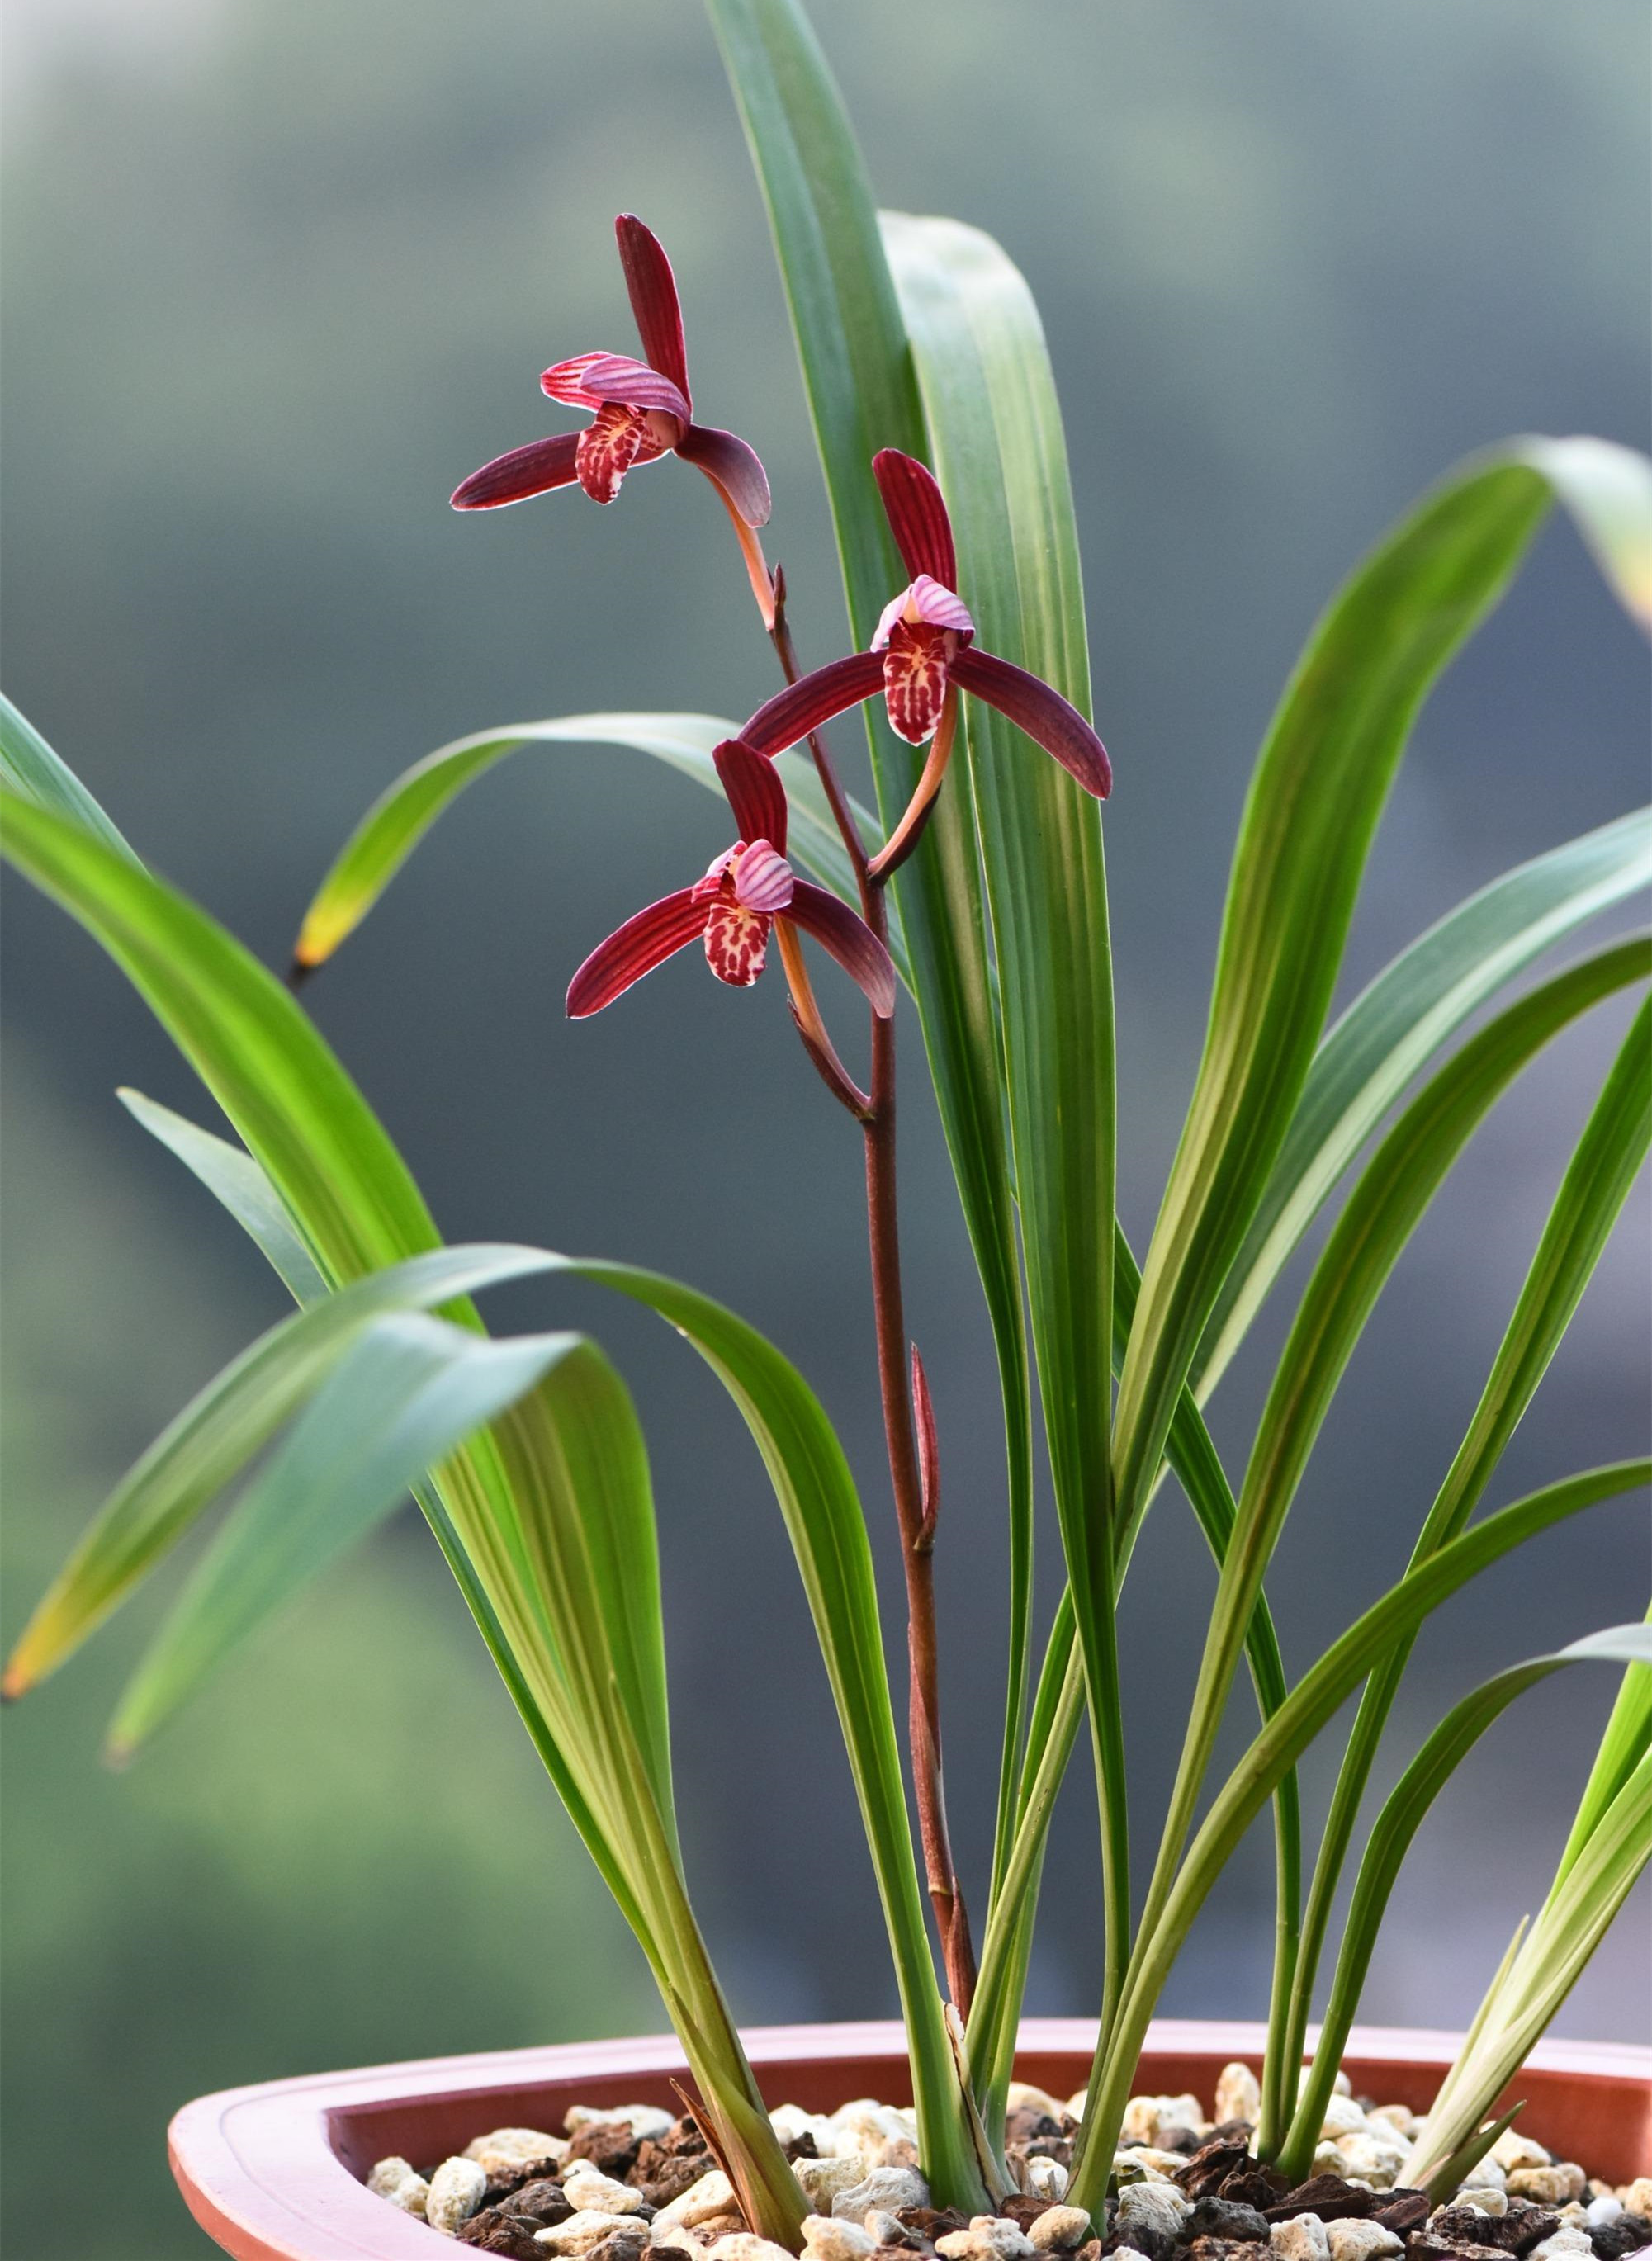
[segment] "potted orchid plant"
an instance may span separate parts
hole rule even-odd
[[[1608,1238],[1652,1133],[1652,1051],[1642,1003],[1550,1208],[1463,1443],[1417,1520],[1411,1568],[1291,1684],[1265,1595],[1268,1568],[1339,1382],[1385,1281],[1476,1124],[1555,1034],[1652,974],[1652,944],[1616,938],[1513,992],[1516,977],[1652,875],[1652,815],[1635,811],[1505,874],[1429,930],[1326,1026],[1367,855],[1420,701],[1505,588],[1552,505],[1570,514],[1615,599],[1652,626],[1652,465],[1609,441],[1519,439],[1460,465],[1355,568],[1313,629],[1258,757],[1232,867],[1204,1051],[1154,1231],[1138,1262],[1116,1223],[1112,990],[1101,815],[1113,773],[1096,727],[1062,424],[1036,307],[1005,254],[972,227],[876,212],[839,99],[795,0],[710,0],[772,220],[838,538],[851,631],[825,665],[801,667],[757,454],[696,416],[677,288],[660,240],[629,214],[616,233],[638,353],[585,352],[544,370],[543,392],[589,420],[514,449],[463,480],[452,502],[478,513],[570,489],[607,506],[642,468],[674,455],[704,476],[726,513],[780,682],[753,715],[579,715],[462,739],[396,779],[359,823],[309,906],[288,986],[158,877],[15,709],[2,737],[6,854],[103,943],[170,1031],[237,1135],[232,1142],[131,1093],[126,1102],[256,1241],[299,1305],[186,1407],[118,1488],[34,1613],[5,1670],[11,1697],[40,1683],[170,1554],[222,1493],[245,1485],[126,1693],[111,1741],[130,1755],[305,1583],[414,1492],[556,1788],[648,1958],[693,2085],[693,2110],[748,2236],[825,2254],[797,2159],[730,2016],[692,1906],[673,1807],[660,1583],[646,1446],[625,1386],[593,1340],[562,1331],[495,1339],[470,1299],[510,1279],[577,1275],[650,1307],[695,1346],[732,1396],[766,1468],[801,1575],[857,1792],[904,2017],[895,2070],[927,2204],[978,2226],[1054,2187],[1014,2142],[1021,2012],[1051,1811],[1081,1741],[1100,1784],[1098,1922],[1106,1970],[1065,2135],[1058,2197],[1105,2242],[1132,2243],[1113,2210],[1132,2174],[1126,2121],[1168,1972],[1241,1837],[1271,1810],[1276,1852],[1276,1953],[1254,2097],[1224,2167],[1282,2195],[1324,2170],[1337,2081],[1394,1876],[1423,1817],[1474,1741],[1519,1693],[1577,1662],[1618,1667],[1622,1686],[1547,1901],[1500,1963],[1492,1941],[1483,2008],[1396,2154],[1343,2186],[1450,2198],[1509,2127],[1505,2094],[1652,1855],[1652,1628],[1636,1620],[1505,1669],[1446,1714],[1361,1837],[1361,1808],[1414,1640],[1431,1611],[1531,1537],[1647,1481],[1645,1461],[1590,1469],[1487,1512],[1484,1497]],[[743,1320],[686,1285],[625,1265],[505,1244],[444,1245],[402,1159],[292,992],[336,952],[454,796],[499,761],[545,742],[630,745],[722,797],[730,843],[704,872],[620,922],[571,975],[567,1012],[593,1015],[681,953],[735,989],[779,970],[803,1054],[864,1146],[871,1311],[908,1627],[905,1700],[892,1694],[872,1568],[887,1531],[804,1376]],[[904,1313],[897,1192],[896,1044],[928,1063],[992,1331],[1003,1410],[1007,1630],[1003,1735],[988,1756],[944,1745],[935,1550],[945,1544],[941,1439]],[[1219,1568],[1196,1686],[1145,1892],[1131,1887],[1117,1633],[1132,1545],[1174,1480]],[[1337,1195],[1242,1469],[1224,1465],[1203,1408],[1308,1230]],[[990,1874],[962,1877],[947,1833],[944,1768],[987,1764],[999,1785]],[[1044,1456],[1067,1583],[1040,1653],[1033,1611],[1034,1477]],[[1357,1697],[1318,1844],[1305,1843],[1295,1769]],[[233,2251],[334,2253],[255,2226],[195,2179],[191,2201]],[[1249,1748],[1218,1780],[1217,1732],[1243,1665],[1258,1715]],[[866,1008],[858,1046],[815,993],[811,950],[846,973]],[[861,805],[826,732],[863,716],[874,791]]]

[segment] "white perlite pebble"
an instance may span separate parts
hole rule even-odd
[[[812,2114],[794,2104],[787,2103],[781,2106],[769,2114],[773,2131],[783,2143],[796,2142],[805,2134],[812,2137],[819,2157],[835,2157],[837,2150],[837,2132],[830,2120],[823,2115]]]
[[[872,2251],[876,2242],[864,2227],[833,2217],[812,2214],[806,2216],[803,2222],[805,2261],[858,2261]]]
[[[1261,2112],[1261,2088],[1257,2074],[1242,2061],[1227,2064],[1217,2079],[1214,2103],[1214,2118],[1218,2124],[1230,2120],[1240,2120],[1254,2125]]]
[[[1135,2163],[1148,2171],[1146,2179],[1174,2179],[1176,2171],[1186,2164],[1186,2157],[1180,2152],[1164,2151],[1152,2146],[1143,2145],[1117,2156]]]
[[[535,2240],[557,2254],[581,2255],[615,2232],[621,2225],[613,2213],[587,2208],[577,2211],[562,2222],[535,2233]]]
[[[1507,2175],[1507,2191],[1510,2197],[1521,2197],[1542,2204],[1562,2204],[1584,2197],[1587,2187],[1587,2178],[1582,2167],[1573,2163],[1557,2163],[1550,2165],[1517,2168]]]
[[[853,2150],[844,2155],[794,2161],[794,2172],[808,2200],[817,2214],[830,2214],[837,2196],[862,2181],[866,2171],[860,2154]]]
[[[1271,2251],[1283,2261],[1329,2261],[1330,2249],[1326,2227],[1315,2213],[1304,2213],[1272,2226],[1269,2241]]]
[[[1008,2218],[982,2215],[973,2217],[967,2229],[942,2237],[937,2243],[937,2251],[947,2261],[1028,2261],[1034,2250],[1028,2238]]]
[[[830,2115],[831,2124],[837,2133],[839,2149],[846,2149],[851,2144],[870,2154],[891,2140],[914,2141],[917,2131],[914,2115],[868,2099],[852,2100]]]
[[[894,2214],[906,2207],[927,2207],[930,2201],[929,2186],[921,2174],[910,2167],[876,2167],[861,2181],[838,2192],[832,2200],[832,2213],[837,2218],[860,2221],[873,2208]]]
[[[734,2212],[737,2207],[733,2187],[727,2175],[720,2170],[712,2170],[657,2213],[652,2226],[655,2243],[669,2242],[661,2233],[679,2229],[692,2229],[719,2215]]]
[[[1476,2163],[1465,2179],[1465,2184],[1471,2183],[1479,2187],[1503,2190],[1506,2187],[1506,2170],[1488,2154]]]
[[[1399,2167],[1406,2156],[1406,2145],[1385,2129],[1380,2134],[1364,2129],[1339,2137],[1335,2149],[1342,2163],[1339,2171],[1350,2178],[1357,2178],[1368,2182],[1374,2189],[1386,2189],[1394,2186]]]
[[[432,2228],[452,2236],[479,2207],[488,2179],[480,2164],[464,2157],[450,2157],[442,2162],[430,2179],[425,2207],[425,2219]]]
[[[909,2233],[897,2215],[873,2207],[866,2215],[861,2226],[876,2244],[903,2244]]]
[[[466,2146],[462,2157],[480,2162],[490,2157],[524,2163],[547,2157],[561,2162],[570,2150],[566,2140],[539,2130],[514,2127],[499,2128],[478,2137]]]
[[[564,2117],[564,2128],[570,2136],[588,2125],[624,2121],[640,2139],[657,2138],[667,2134],[675,2123],[673,2116],[661,2107],[638,2103],[598,2107],[579,2104],[570,2107]]]
[[[367,2188],[400,2209],[421,2219],[424,2215],[429,2186],[405,2158],[394,2155],[377,2163],[369,2176]]]
[[[1366,2124],[1366,2114],[1351,2099],[1333,2094],[1327,2103],[1320,2132],[1323,2136],[1334,2139],[1354,2131],[1363,2129]]]
[[[1620,2217],[1625,2209],[1615,2195],[1608,2193],[1594,2198],[1586,2208],[1587,2218],[1591,2227],[1603,2227]]]
[[[724,2235],[713,2243],[708,2250],[715,2261],[794,2261],[786,2249],[752,2233],[743,2230]]]
[[[1069,2116],[1081,2121],[1085,2113],[1088,2092],[1084,2088],[1074,2093],[1067,2101],[1066,2109]]]
[[[1030,2194],[1056,2203],[1065,2197],[1069,2180],[1067,2170],[1057,2161],[1045,2157],[1035,2155],[1024,2160],[1024,2189]]]
[[[1092,2218],[1086,2210],[1065,2205],[1053,2205],[1029,2225],[1026,2234],[1032,2246],[1040,2252],[1060,2252],[1075,2249],[1089,2239]]]
[[[1560,2261],[1562,2256],[1593,2254],[1592,2243],[1586,2231],[1567,2226],[1560,2229],[1529,2249],[1529,2255],[1537,2257],[1537,2261]]]
[[[1043,2113],[1059,2121],[1066,2107],[1045,2090],[1030,2083],[1013,2081],[1009,2084],[1006,2093],[1006,2103],[1008,2111],[1027,2110]]]
[[[1325,2225],[1331,2261],[1374,2261],[1374,2257],[1403,2252],[1404,2241],[1376,2222],[1361,2219],[1344,2219]]]
[[[1409,2141],[1413,2140],[1422,2124],[1420,2118],[1407,2107],[1397,2102],[1375,2106],[1367,2116],[1368,2121],[1380,2121],[1394,2128],[1397,2133]]]
[[[1185,2128],[1198,2132],[1204,2125],[1203,2108],[1198,2099],[1189,2092],[1177,2095],[1140,2095],[1128,2100],[1121,2129],[1123,2142],[1160,2145],[1174,2130]]]
[[[1451,2203],[1457,2204],[1473,2204],[1483,2214],[1501,2216],[1506,2214],[1508,2204],[1506,2192],[1499,2186],[1471,2185],[1462,2187]]]
[[[1174,2238],[1192,2210],[1189,2202],[1174,2185],[1154,2181],[1129,2184],[1119,2192],[1117,2226],[1132,2225],[1161,2231]]]
[[[564,2172],[563,2189],[575,2211],[596,2211],[616,2216],[635,2214],[646,2203],[640,2191],[628,2185],[608,2177],[587,2163],[577,2163]]]
[[[1505,2131],[1491,2146],[1489,2156],[1506,2171],[1548,2165],[1552,2162],[1552,2155],[1544,2147],[1512,2127]]]
[[[1619,2187],[1617,2194],[1625,2210],[1652,2218],[1652,2177],[1642,2176],[1634,2178],[1627,2184]]]

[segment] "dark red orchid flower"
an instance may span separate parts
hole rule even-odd
[[[614,500],[628,470],[672,452],[695,464],[712,482],[731,515],[765,620],[772,617],[772,586],[755,535],[771,515],[767,477],[757,454],[736,434],[693,422],[679,298],[669,260],[657,240],[639,219],[624,213],[614,223],[620,257],[645,361],[610,353],[590,353],[557,363],[542,375],[542,389],[553,399],[593,412],[593,421],[582,432],[558,434],[512,450],[473,472],[451,496],[453,506],[462,510],[497,508],[577,482],[601,505]]]
[[[940,785],[951,749],[958,690],[966,690],[1001,712],[1060,763],[1092,795],[1103,800],[1111,789],[1110,764],[1100,739],[1084,718],[1052,687],[1015,664],[974,648],[973,619],[954,590],[958,570],[950,521],[940,488],[925,465],[895,449],[884,449],[872,464],[894,536],[913,581],[884,610],[869,650],[829,664],[789,686],[761,707],[742,730],[742,741],[763,756],[773,757],[844,711],[881,690],[892,727],[914,745],[932,738],[931,752],[912,802],[873,866],[874,876],[891,866],[911,844]]]
[[[603,1008],[657,965],[700,938],[713,973],[729,986],[748,987],[763,973],[771,931],[778,925],[801,1020],[811,1025],[818,1021],[791,928],[811,934],[859,985],[878,1016],[887,1019],[894,1011],[896,976],[887,951],[862,920],[835,894],[795,876],[786,858],[787,810],[785,791],[774,766],[736,739],[717,746],[715,759],[742,836],[711,865],[702,879],[636,914],[594,950],[573,976],[566,999],[570,1017],[584,1017]]]

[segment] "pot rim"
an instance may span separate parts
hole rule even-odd
[[[662,2090],[688,2071],[679,2042],[670,2034],[429,2058],[255,2084],[207,2095],[183,2107],[168,2131],[171,2167],[197,2222],[240,2261],[436,2261],[439,2234],[370,2193],[351,2166],[372,2157],[373,2128],[388,2107],[475,2103],[474,2134],[488,2126],[486,2099],[576,2082],[621,2101],[624,2083]],[[874,2059],[905,2065],[905,2031],[894,2021],[747,2028],[742,2037],[753,2066],[822,2066]],[[1601,2098],[1643,2090],[1648,2135],[1652,2136],[1652,2047],[1548,2039],[1529,2052],[1524,2072],[1549,2078],[1543,2085],[1595,2088]],[[1151,2060],[1167,2061],[1160,2080],[1181,2078],[1171,2068],[1181,2060],[1260,2059],[1267,2031],[1261,2023],[1155,2020],[1144,2047],[1143,2073],[1152,2079]],[[1343,2056],[1352,2072],[1439,2073],[1454,2060],[1462,2035],[1430,2029],[1354,2027]],[[1018,2035],[1017,2060],[1087,2058],[1095,2044],[1095,2020],[1025,2019]]]

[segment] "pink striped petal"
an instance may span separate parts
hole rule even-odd
[[[595,403],[614,403],[671,417],[676,428],[665,444],[673,445],[690,422],[688,402],[674,382],[642,362],[627,356],[604,354],[585,357],[578,380],[581,390]]]
[[[956,586],[958,577],[953,539],[945,500],[931,472],[919,461],[896,449],[883,449],[873,457],[873,467],[893,535],[909,574],[916,578],[927,575],[950,590]]]
[[[602,405],[600,397],[587,391],[584,383],[585,373],[593,365],[616,358],[605,352],[591,352],[562,362],[543,371],[540,379],[542,390],[549,397],[566,405],[593,411]]]
[[[616,240],[627,289],[646,362],[676,385],[687,406],[690,394],[680,302],[672,267],[664,248],[650,229],[634,215],[622,214],[615,219]]]
[[[576,454],[579,434],[570,433],[542,440],[511,451],[482,466],[463,482],[451,497],[452,506],[462,511],[499,507],[571,484],[577,477]]]
[[[886,1020],[894,1010],[897,977],[887,951],[854,910],[830,892],[801,879],[794,880],[792,898],[784,915],[818,941],[862,989],[876,1016]]]
[[[907,603],[918,620],[959,635],[973,637],[975,627],[970,613],[952,589],[927,574],[919,574],[907,592]]]
[[[768,840],[759,838],[743,848],[733,865],[732,874],[735,901],[744,908],[767,915],[785,909],[792,898],[794,884],[790,865]]]
[[[737,738],[722,742],[714,750],[714,760],[742,838],[748,841],[766,840],[782,855],[786,853],[788,811],[785,791],[775,767]]]
[[[956,684],[999,710],[1069,771],[1084,788],[1098,799],[1107,798],[1111,786],[1110,764],[1102,741],[1083,717],[1048,684],[1002,659],[972,647],[959,650],[952,663],[952,676]]]
[[[705,947],[707,962],[717,978],[730,986],[750,987],[763,972],[772,918],[739,904],[722,901],[713,905],[705,927]]]
[[[577,970],[567,993],[566,1009],[570,1017],[585,1017],[603,1008],[643,976],[693,941],[704,929],[707,911],[691,889],[683,889],[641,910],[599,945]]]
[[[741,729],[740,739],[760,756],[772,757],[797,743],[829,720],[867,699],[882,687],[883,664],[879,653],[855,653],[812,672],[767,701]]]
[[[749,527],[760,528],[768,522],[772,505],[765,471],[756,452],[733,433],[693,424],[675,446],[679,456],[693,463],[717,484],[734,509]]]

